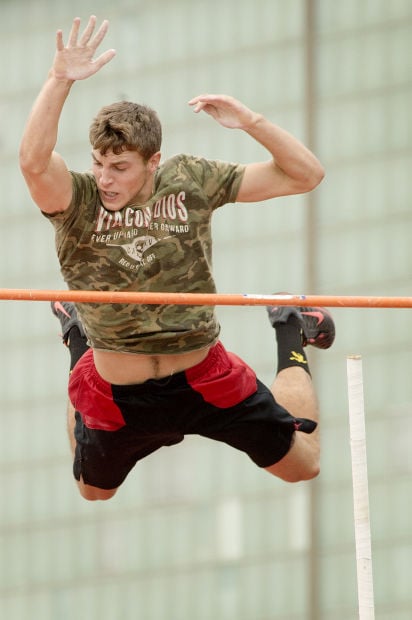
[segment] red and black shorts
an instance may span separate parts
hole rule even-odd
[[[253,370],[233,353],[227,352],[219,341],[202,362],[189,369],[158,380],[151,379],[141,384],[127,385],[113,385],[102,379],[96,370],[91,349],[86,352],[73,369],[69,383],[69,397],[76,410],[74,476],[87,484],[104,489],[113,489],[120,485],[137,462],[161,447],[177,444],[187,435],[194,434],[223,442],[246,453],[259,467],[268,467],[279,461],[289,450],[294,430],[310,433],[317,427],[315,422],[301,418],[294,418],[276,402],[270,390],[258,380]]]

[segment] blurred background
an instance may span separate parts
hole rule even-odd
[[[247,457],[223,445],[192,436],[177,446],[163,449],[137,466],[113,500],[106,503],[88,503],[80,497],[73,481],[65,424],[66,388],[69,358],[48,303],[0,301],[0,369],[0,617],[9,620],[256,620],[353,620],[358,613],[346,373],[346,356],[360,353],[363,363],[376,617],[380,620],[411,620],[410,568],[412,560],[412,381],[411,309],[336,309],[337,342],[330,351],[308,352],[322,410],[322,473],[314,482],[289,485],[258,469]],[[117,57],[91,80],[74,85],[62,117],[58,148],[72,169],[85,170],[90,166],[89,123],[100,106],[126,97],[155,107],[164,125],[163,158],[182,152],[242,162],[266,159],[268,154],[245,134],[220,128],[208,115],[194,115],[186,102],[202,92],[223,92],[236,97],[302,139],[320,158],[328,173],[322,185],[309,195],[278,199],[257,205],[228,205],[214,215],[215,276],[221,292],[268,294],[274,292],[341,295],[411,295],[411,237],[410,179],[412,167],[412,3],[408,0],[128,0],[54,0],[0,0],[0,173],[2,204],[0,214],[1,288],[64,288],[54,251],[53,229],[30,200],[18,167],[18,145],[26,118],[53,59],[56,29],[63,28],[66,39],[74,16],[108,18],[112,24],[102,49],[117,48]],[[275,340],[263,308],[218,307],[223,342],[253,366],[262,380],[270,384],[275,370]]]

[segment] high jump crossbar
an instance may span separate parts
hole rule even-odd
[[[54,290],[1,288],[0,293],[0,300],[41,301],[68,301],[80,303],[120,303],[165,305],[258,306],[274,305],[297,306],[313,306],[351,308],[412,308],[412,297],[394,296],[369,296],[317,295],[275,294],[270,295],[254,294],[151,292],[98,291],[94,290]]]

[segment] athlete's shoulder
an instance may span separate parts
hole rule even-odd
[[[166,172],[172,170],[181,170],[186,168],[189,169],[196,165],[198,161],[202,159],[189,154],[181,153],[172,156],[165,160],[159,167],[159,172],[161,173]]]
[[[199,184],[203,184],[204,180],[208,177],[213,169],[213,162],[203,157],[182,153],[169,157],[158,169],[158,178],[163,180],[166,179],[168,180],[172,177],[180,182],[189,180]]]
[[[164,191],[165,187],[179,187],[207,198],[209,207],[213,209],[229,202],[235,202],[239,187],[244,171],[244,166],[237,163],[226,162],[221,160],[211,160],[200,156],[180,154],[167,159],[159,168],[156,175],[155,184],[156,192]]]
[[[72,179],[73,194],[72,203],[77,205],[82,204],[86,204],[94,201],[98,194],[97,185],[94,176],[91,172],[76,172],[71,170],[70,172]]]
[[[69,170],[72,180],[73,185],[77,188],[88,188],[92,190],[97,190],[97,185],[93,174],[88,171],[84,172],[80,172]]]

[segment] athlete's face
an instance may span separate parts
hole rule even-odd
[[[127,205],[145,203],[152,194],[153,177],[160,161],[160,153],[156,153],[147,161],[136,151],[126,150],[118,154],[108,151],[104,156],[97,150],[92,150],[92,156],[93,162],[92,171],[95,178],[102,203],[107,210],[116,211]]]

